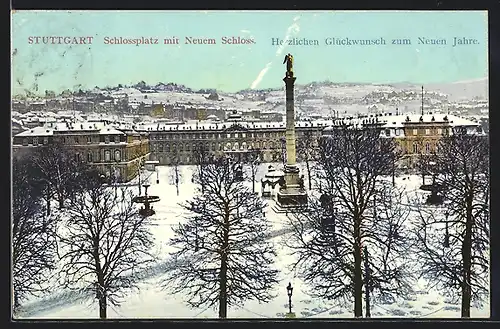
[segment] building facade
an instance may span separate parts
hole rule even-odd
[[[20,157],[27,154],[36,147],[55,144],[64,146],[74,154],[76,160],[82,161],[94,166],[105,175],[115,177],[118,182],[125,182],[134,178],[138,173],[140,167],[149,154],[149,141],[147,133],[136,131],[129,126],[116,126],[103,122],[55,122],[42,127],[36,127],[14,135],[12,148],[14,157]]]
[[[50,122],[41,127],[35,127],[17,134],[13,138],[13,156],[21,156],[38,146],[59,143],[69,148],[76,158],[86,162],[95,167],[105,174],[115,176],[121,181],[128,181],[135,177],[145,160],[158,161],[160,165],[187,164],[196,164],[198,151],[203,150],[214,157],[229,154],[243,160],[252,152],[257,150],[262,162],[281,162],[285,157],[285,122],[243,122],[239,117],[231,121],[221,122],[202,121],[188,122],[166,122],[123,124],[104,121],[64,122]],[[451,133],[454,126],[466,127],[470,133],[484,134],[481,124],[453,115],[427,113],[423,115],[419,114],[387,115],[369,115],[329,120],[299,121],[295,123],[296,135],[297,161],[303,161],[305,156],[311,153],[306,148],[314,148],[321,135],[328,134],[329,129],[343,125],[376,126],[381,130],[381,137],[392,138],[396,140],[403,155],[402,165],[412,167],[416,164],[419,155],[437,152],[437,144],[440,138]]]
[[[171,165],[175,161],[180,164],[196,164],[196,151],[202,149],[215,156],[220,156],[224,154],[231,154],[242,160],[253,150],[259,150],[261,162],[277,162],[283,159],[285,131],[285,122],[241,122],[235,121],[221,123],[203,122],[175,124],[161,123],[137,125],[136,129],[149,134],[151,155],[149,160],[158,160],[160,165]],[[298,156],[301,160],[300,140],[308,138],[315,142],[321,135],[324,128],[329,125],[332,121],[321,121],[307,122],[296,122],[296,129]]]
[[[338,120],[334,120],[334,124],[329,129],[343,125],[354,125],[360,127],[378,127],[381,131],[381,137],[392,138],[397,142],[398,148],[402,155],[400,165],[405,166],[410,168],[416,165],[420,155],[426,155],[438,152],[438,142],[442,137],[451,135],[454,127],[461,127],[466,129],[469,134],[485,134],[480,124],[464,118],[453,115],[445,114],[436,114],[428,113],[426,114],[416,114],[386,115],[382,114],[367,115],[354,118],[347,118]],[[327,128],[324,134],[328,134]]]

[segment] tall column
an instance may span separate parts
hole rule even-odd
[[[280,212],[294,211],[306,205],[308,201],[307,197],[307,193],[304,188],[303,179],[300,175],[299,167],[296,164],[296,149],[295,126],[294,95],[294,85],[296,78],[293,71],[293,56],[288,53],[283,63],[287,63],[287,70],[283,79],[286,87],[286,163],[284,167],[284,181],[280,184],[280,188],[276,196],[276,204],[275,211]]]
[[[296,162],[295,124],[294,98],[294,85],[296,78],[287,74],[283,80],[286,86],[286,142],[287,164],[289,166],[295,166]]]

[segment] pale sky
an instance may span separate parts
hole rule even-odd
[[[65,89],[102,87],[136,83],[142,80],[149,84],[172,82],[185,85],[194,89],[209,88],[231,92],[249,88],[274,88],[282,86],[285,67],[282,63],[284,55],[289,52],[293,54],[297,85],[318,81],[376,83],[406,82],[419,83],[443,83],[482,78],[488,75],[487,48],[487,11],[420,12],[378,11],[357,12],[327,11],[192,11],[92,11],[16,11],[12,16],[12,79],[14,95],[27,90],[42,94],[47,90],[61,91]],[[29,36],[93,36],[92,45],[58,45],[28,44]],[[104,43],[104,37],[121,37],[128,38],[153,37],[162,42],[163,38],[176,37],[180,39],[180,45],[110,45]],[[326,46],[325,38],[386,39],[386,46]],[[286,39],[295,37],[319,40],[319,46],[272,46],[272,38]],[[184,45],[184,37],[216,38],[218,45]],[[255,39],[255,44],[223,45],[220,41],[223,36]],[[418,37],[447,39],[448,45],[418,45]],[[455,37],[476,39],[478,44],[453,46]],[[412,45],[391,45],[392,38],[410,38]]]

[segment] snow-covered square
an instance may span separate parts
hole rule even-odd
[[[172,265],[169,255],[174,250],[167,244],[172,235],[172,227],[183,222],[189,214],[179,205],[196,194],[197,186],[191,181],[195,166],[181,166],[182,178],[178,195],[172,181],[172,168],[161,166],[154,172],[143,172],[142,181],[150,184],[148,194],[159,196],[161,200],[153,205],[156,214],[152,216],[151,230],[155,239],[155,252],[158,258],[157,262],[146,271],[140,274],[141,280],[137,290],[127,291],[119,306],[108,306],[108,318],[217,318],[217,309],[190,308],[180,294],[170,294],[168,289],[162,288],[162,282],[166,273],[171,270]],[[276,213],[270,208],[275,202],[271,199],[266,199],[267,205],[265,216],[278,234],[270,239],[277,250],[275,265],[280,271],[280,282],[274,289],[273,293],[276,297],[267,303],[249,302],[240,307],[228,307],[228,318],[276,318],[285,317],[289,307],[286,287],[289,282],[293,285],[292,307],[298,318],[352,318],[352,310],[348,307],[339,305],[335,302],[310,297],[307,292],[311,289],[300,280],[297,274],[289,269],[294,260],[284,243],[287,238],[286,227],[288,222],[287,213]],[[372,317],[410,317],[415,318],[426,317],[460,317],[460,306],[457,302],[447,298],[435,289],[426,290],[426,281],[421,279],[415,289],[415,293],[406,300],[389,300],[372,305]],[[98,318],[98,304],[94,298],[69,291],[59,291],[55,289],[51,295],[31,300],[22,309],[19,318],[46,319]],[[421,183],[421,177],[414,175],[396,177],[396,185],[405,187],[409,193],[415,193]],[[487,301],[481,308],[472,308],[471,317],[489,317],[489,305]],[[268,165],[262,164],[257,175],[256,192],[260,193],[260,180],[264,174]],[[129,184],[128,188],[139,194],[137,178]]]

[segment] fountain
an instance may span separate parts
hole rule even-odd
[[[145,195],[143,196],[137,196],[133,198],[133,202],[138,203],[145,205],[139,210],[139,214],[145,217],[155,214],[155,212],[151,206],[149,205],[152,203],[160,201],[160,200],[159,196],[148,196],[147,191],[147,190],[150,186],[150,184],[144,184],[143,186],[145,190]]]

